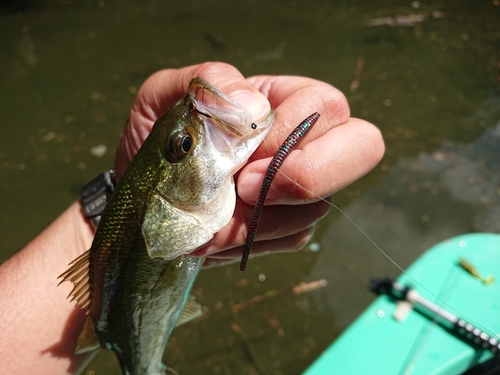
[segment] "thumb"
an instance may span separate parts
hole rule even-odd
[[[150,132],[154,122],[179,100],[187,91],[190,81],[198,76],[203,78],[216,88],[243,106],[252,116],[254,122],[258,122],[269,113],[270,105],[266,97],[251,85],[235,67],[224,63],[210,62],[175,70],[171,69],[159,71],[147,79],[140,89],[133,104],[125,129],[121,137],[116,156],[116,174],[118,179],[135,155]]]

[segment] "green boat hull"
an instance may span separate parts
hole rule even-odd
[[[397,321],[393,315],[397,305],[393,298],[383,295],[376,299],[352,325],[305,371],[302,375],[345,375],[383,375],[400,374],[423,375],[454,375],[463,373],[472,367],[493,357],[492,353],[484,349],[469,345],[429,318],[413,309],[404,321]],[[500,336],[500,235],[492,234],[468,234],[450,239],[434,246],[425,253],[401,276],[397,280],[400,284],[409,285],[424,297],[457,316],[475,325],[492,336]],[[464,258],[476,268],[482,276],[493,275],[496,280],[491,284],[487,285],[460,266],[459,258]]]

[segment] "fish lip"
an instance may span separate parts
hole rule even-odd
[[[201,105],[194,100],[193,103],[197,112],[201,115],[207,118],[211,118],[217,125],[221,129],[237,137],[244,138],[252,135],[253,134],[261,132],[269,127],[275,120],[275,111],[270,107],[266,115],[262,118],[254,122],[250,120],[253,116],[243,107],[236,102],[232,101],[239,106],[240,112],[238,113],[240,120],[238,125],[226,120],[225,118],[219,117],[211,111],[205,106]],[[233,113],[233,117],[237,118],[236,113]],[[232,100],[232,99],[228,97],[226,98]]]
[[[262,141],[270,129],[275,119],[275,111],[269,106],[268,114],[254,121],[249,111],[233,99],[211,85],[201,77],[196,77],[191,82],[188,92],[194,109],[202,119],[206,133],[208,145],[218,152],[231,160],[235,166],[242,166]]]
[[[230,131],[234,129],[223,125],[218,121],[212,118],[203,118],[207,144],[215,150],[221,155],[232,162],[232,166],[230,169],[234,172],[247,162],[247,160],[263,140],[270,130],[275,118],[275,112],[271,107],[269,113],[260,122],[254,123],[250,123],[250,131],[243,135],[236,131]]]
[[[213,86],[201,77],[195,77],[190,83],[188,93],[196,110],[206,117],[214,119],[220,127],[236,136],[242,137],[248,134],[251,129],[252,123],[252,116],[243,106],[227,95]]]

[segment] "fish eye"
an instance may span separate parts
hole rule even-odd
[[[194,140],[192,135],[188,132],[178,132],[173,134],[170,140],[167,155],[168,160],[171,162],[178,162],[182,160],[192,149],[194,144]]]
[[[182,136],[179,141],[179,147],[182,153],[187,154],[190,150],[191,148],[193,143],[193,139],[192,138],[189,134],[186,134]]]

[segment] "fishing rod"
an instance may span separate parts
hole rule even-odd
[[[390,296],[396,300],[409,302],[418,312],[425,316],[436,321],[443,327],[462,340],[475,347],[488,350],[498,357],[500,357],[500,343],[498,339],[489,335],[481,329],[467,321],[458,317],[427,299],[421,296],[416,290],[398,283],[390,276],[385,278],[373,278],[370,280],[369,289],[373,292],[379,295],[384,294]]]

